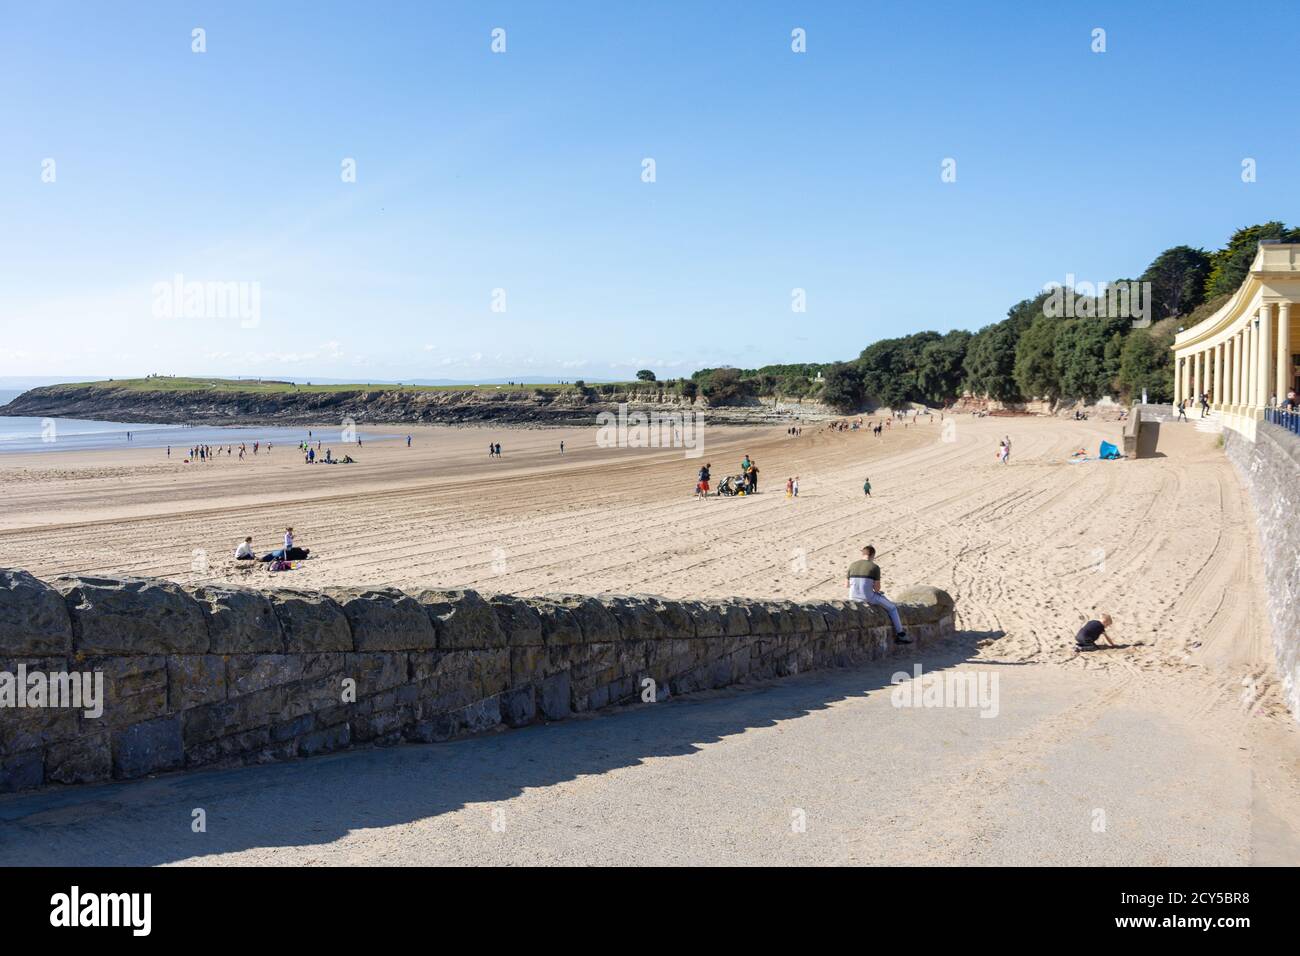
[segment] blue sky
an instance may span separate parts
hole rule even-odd
[[[1262,2],[1243,17],[1221,3],[289,3],[45,4],[5,4],[0,29],[0,375],[232,374],[355,379],[622,378],[647,365],[666,378],[704,366],[849,359],[874,339],[924,329],[979,328],[1051,281],[1129,278],[1170,244],[1220,245],[1235,227],[1276,217],[1295,224],[1300,128],[1282,105],[1291,94],[1281,39],[1300,34],[1300,5]],[[157,316],[157,284],[242,282],[259,294],[256,322],[221,314]],[[807,53],[791,52],[792,29],[806,29]],[[490,51],[492,29],[506,30],[506,53]],[[957,182],[940,181],[943,159],[956,159]],[[1255,159],[1258,181],[1242,183],[1241,161]],[[793,288],[806,289],[807,312],[791,311]],[[191,52],[193,28],[206,30],[206,53]],[[1106,53],[1090,50],[1096,27],[1106,30]],[[641,181],[644,158],[655,160],[656,182]],[[356,160],[356,182],[342,181],[344,159]],[[492,311],[494,289],[504,289],[505,312]]]

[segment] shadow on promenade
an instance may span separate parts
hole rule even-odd
[[[154,865],[255,848],[328,844],[353,831],[435,818],[470,805],[504,802],[526,791],[637,765],[650,758],[687,755],[730,736],[821,710],[836,702],[889,690],[893,673],[910,673],[915,662],[932,672],[973,659],[979,642],[1002,636],[1001,632],[961,631],[946,639],[858,668],[821,670],[782,680],[762,682],[600,712],[569,720],[435,744],[403,744],[241,769],[177,773],[144,780],[0,797],[0,865]],[[198,835],[191,831],[192,810],[205,810],[208,831]]]

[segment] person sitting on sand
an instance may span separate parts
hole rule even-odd
[[[254,553],[252,545],[253,540],[252,536],[248,536],[238,545],[234,556],[235,560],[255,560],[256,556]]]
[[[863,602],[880,607],[887,612],[895,631],[895,642],[901,644],[911,643],[903,627],[895,604],[886,598],[881,589],[880,579],[881,575],[879,567],[874,561],[876,551],[873,546],[867,545],[862,550],[863,557],[850,565],[847,574],[849,593],[849,600]]]
[[[1104,638],[1107,644],[1112,647],[1116,646],[1107,633],[1107,629],[1112,625],[1112,618],[1104,612],[1098,620],[1090,620],[1083,625],[1076,635],[1076,644],[1080,650],[1087,650],[1096,649],[1098,638]]]

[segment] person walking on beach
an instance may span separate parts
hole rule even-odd
[[[788,476],[786,487],[786,497],[789,498],[793,497],[793,478]]]
[[[1011,452],[1011,441],[1008,435],[1004,439],[1004,455],[1003,462],[1004,464],[1009,463]]]
[[[563,456],[565,449],[565,444],[564,440],[560,440],[560,452]]]
[[[1185,411],[1186,399],[1183,400],[1179,402],[1177,407],[1178,411],[1178,421],[1188,421]]]
[[[871,544],[862,549],[862,558],[850,564],[847,574],[847,580],[849,591],[849,600],[863,602],[880,607],[887,612],[895,631],[895,642],[901,644],[911,643],[902,624],[896,605],[885,597],[881,589],[880,579],[881,575],[880,569],[874,561],[876,550]]]
[[[792,486],[792,490],[793,496],[797,498],[799,494],[799,476],[795,476],[793,480]]]
[[[863,488],[865,496],[871,497],[871,486],[870,482],[869,477],[864,479],[864,483]]]
[[[1112,618],[1104,612],[1098,620],[1090,620],[1083,625],[1076,635],[1076,645],[1081,650],[1087,650],[1096,649],[1098,638],[1104,638],[1107,644],[1112,647],[1116,646],[1107,633],[1107,629],[1112,625]]]
[[[411,448],[412,436],[408,434],[406,437],[406,444],[408,448]]]
[[[701,498],[707,497],[709,489],[711,463],[706,463],[699,471],[697,476],[696,497]]]

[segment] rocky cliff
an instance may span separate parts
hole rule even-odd
[[[278,391],[240,390],[236,388],[181,389],[116,386],[112,382],[38,387],[25,392],[0,409],[1,415],[167,424],[211,424],[330,425],[346,420],[385,424],[471,424],[479,422],[531,425],[590,425],[601,411],[616,413],[621,402],[637,410],[674,412],[706,412],[711,422],[753,424],[794,421],[798,417],[824,417],[828,411],[813,403],[802,404],[764,399],[739,406],[707,407],[704,401],[683,400],[669,390],[614,390],[593,385],[585,390],[487,386],[462,389],[423,389],[340,387],[327,390],[289,389]]]

